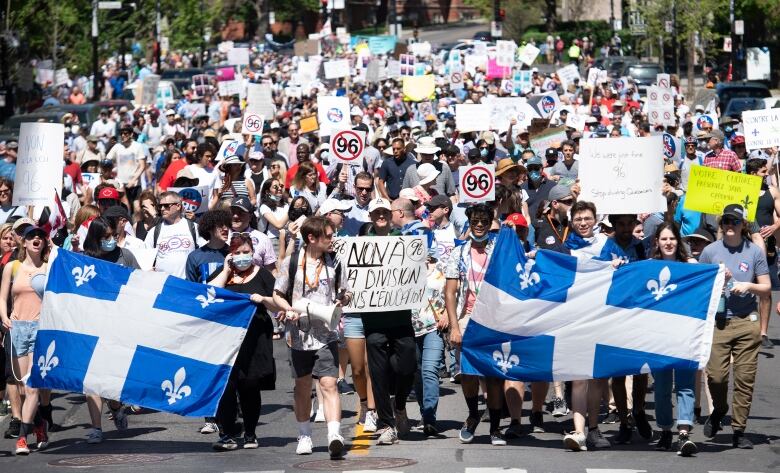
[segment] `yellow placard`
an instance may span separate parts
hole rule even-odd
[[[761,187],[761,177],[702,166],[692,166],[690,172],[688,183],[688,188],[685,198],[684,208],[709,214],[720,215],[725,207],[730,204],[740,204],[746,209],[748,221],[754,221]]]
[[[419,102],[429,99],[434,94],[435,86],[434,75],[423,75],[421,76],[408,76],[403,78],[403,93],[405,101]]]
[[[319,125],[317,121],[317,116],[311,116],[301,119],[299,123],[301,133],[307,133],[319,130]]]

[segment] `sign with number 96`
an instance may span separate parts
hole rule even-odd
[[[330,154],[333,159],[337,162],[353,165],[358,165],[362,164],[361,159],[364,151],[366,134],[364,131],[350,130],[342,130],[335,133],[332,138]]]
[[[242,123],[242,134],[259,134],[262,132],[264,124],[264,117],[255,113],[247,111],[244,116]]]
[[[460,182],[460,202],[483,202],[495,200],[495,164],[480,164],[470,166],[463,166],[459,168]]]

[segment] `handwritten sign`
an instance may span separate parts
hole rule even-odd
[[[402,310],[419,309],[423,306],[427,272],[426,258],[428,253],[426,237],[421,236],[399,236],[395,237],[351,237],[333,240],[333,248],[337,258],[344,269],[343,274],[354,294],[352,300],[343,312],[349,313],[369,313]]]
[[[780,146],[780,109],[768,109],[764,110],[744,111],[742,116],[746,147],[748,151],[776,146]]]
[[[520,51],[519,56],[519,61],[529,66],[531,66],[538,56],[540,52],[540,49],[533,45],[529,43],[524,46]]]
[[[38,204],[49,205],[53,202],[54,194],[60,194],[62,187],[62,173],[64,130],[64,125],[57,123],[22,123],[20,129],[18,154],[15,172],[15,185],[12,205],[17,206],[34,205]]]
[[[168,191],[176,192],[182,197],[182,209],[186,212],[193,212],[197,214],[205,213],[208,209],[209,201],[209,186],[196,186],[194,187],[178,188],[172,187],[168,188]]]
[[[531,133],[530,144],[537,156],[544,156],[547,148],[560,146],[561,143],[567,139],[566,126],[561,126],[553,128],[546,128],[539,133]]]
[[[663,147],[661,135],[652,137],[597,139],[582,140],[580,144],[580,163],[579,176],[582,187],[581,200],[593,202],[600,214],[619,214],[650,213],[665,210],[665,199],[660,198],[663,179],[663,161],[660,157]]]
[[[701,166],[691,166],[684,208],[709,214],[720,215],[725,207],[730,204],[741,204],[747,212],[747,220],[754,221],[761,187],[761,180],[759,176],[745,174]]]
[[[461,166],[459,169],[460,182],[459,189],[460,193],[459,198],[459,202],[487,202],[495,200],[495,164],[478,164],[469,166]]]

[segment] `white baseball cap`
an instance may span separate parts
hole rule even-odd
[[[392,210],[391,206],[389,201],[380,197],[378,197],[370,201],[368,208],[369,213],[381,208],[388,210]]]
[[[342,200],[331,198],[324,201],[319,208],[319,214],[324,216],[336,210],[344,212],[350,211],[353,205],[352,200]]]

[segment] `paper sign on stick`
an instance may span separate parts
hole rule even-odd
[[[362,165],[362,159],[365,147],[366,133],[363,131],[348,129],[339,131],[332,135],[330,154],[337,162],[350,165]]]
[[[720,215],[725,207],[730,204],[741,204],[747,212],[747,220],[754,221],[761,187],[761,177],[754,175],[749,175],[702,166],[691,166],[690,171],[687,191],[684,204],[685,209],[716,215]]]
[[[478,164],[469,166],[461,166],[459,169],[460,182],[459,189],[460,193],[459,198],[459,202],[486,202],[495,200],[495,164]]]
[[[529,66],[531,66],[540,53],[540,49],[536,47],[531,44],[526,44],[521,50],[519,56],[519,61]]]
[[[31,122],[21,124],[18,145],[18,154],[15,172],[15,182],[12,205],[16,206],[35,205],[39,204],[50,205],[53,201],[55,193],[60,195],[62,187],[62,173],[64,130],[64,124]]]
[[[241,133],[244,134],[256,135],[263,134],[264,118],[260,113],[248,108],[244,113],[242,121],[242,129]]]
[[[318,121],[320,125],[320,131],[323,136],[330,133],[331,129],[343,129],[350,128],[350,111],[348,98],[341,96],[317,96],[318,112]]]
[[[182,200],[182,209],[186,212],[193,212],[197,214],[205,213],[208,209],[209,201],[209,186],[196,186],[192,187],[186,187],[178,188],[169,186],[168,191],[175,192],[181,196]]]
[[[491,106],[487,104],[456,104],[456,129],[461,132],[482,131],[490,129]]]

